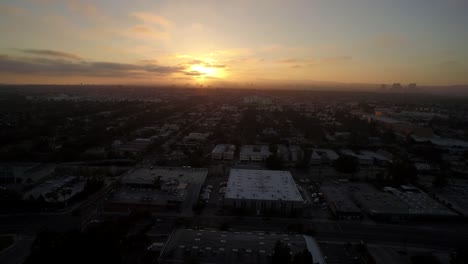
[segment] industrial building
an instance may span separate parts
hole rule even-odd
[[[392,194],[406,204],[408,208],[410,217],[415,218],[446,218],[455,217],[458,215],[451,210],[447,208],[433,199],[428,195],[419,189],[415,187],[411,186],[401,186],[400,188],[386,187],[384,190]]]
[[[212,160],[233,160],[235,154],[236,148],[234,145],[228,144],[219,144],[215,146],[211,153],[212,157]]]
[[[201,188],[205,181],[208,173],[208,169],[179,168],[167,167],[158,167],[154,168],[141,168],[130,171],[121,178],[122,187],[113,193],[106,205],[106,211],[127,211],[137,209],[142,209],[154,211],[171,210],[180,210],[191,213],[192,206],[198,199]]]
[[[313,165],[321,165],[326,164],[330,165],[339,158],[339,155],[334,151],[330,149],[312,149],[312,152],[310,160],[310,164]]]
[[[342,155],[350,156],[356,158],[359,162],[360,165],[367,165],[365,166],[371,165],[374,163],[374,159],[371,157],[366,155],[360,154],[358,154],[353,151],[348,149],[341,150],[341,152]]]
[[[270,211],[276,212],[287,213],[298,211],[302,208],[304,201],[289,171],[256,170],[236,169],[231,169],[228,180],[224,203],[228,207],[253,211],[259,214]]]
[[[241,147],[240,154],[240,161],[263,161],[265,160],[272,154],[269,149],[269,146],[263,146],[249,145],[245,145]]]
[[[320,188],[320,192],[323,193],[324,198],[328,205],[334,216],[340,219],[361,219],[362,215],[361,209],[353,202],[349,196],[345,186],[330,183],[326,184],[324,183]]]
[[[262,264],[271,263],[271,260],[276,242],[280,241],[288,245],[293,255],[306,250],[310,252],[315,263],[324,264],[325,261],[317,242],[313,237],[304,235],[279,233],[262,231],[238,231],[234,232],[209,229],[179,229],[174,231],[161,254],[159,259],[159,263],[167,264],[172,263],[186,263],[187,259],[193,258],[197,259],[199,263],[226,264],[233,263]]]
[[[449,184],[441,190],[435,193],[435,199],[450,208],[462,215],[464,218],[468,217],[468,181],[458,180],[457,182]]]
[[[351,190],[350,193],[352,200],[368,215],[376,219],[396,222],[405,221],[409,218],[409,208],[401,200],[389,193],[378,190],[368,184],[362,183],[355,183],[350,186]]]
[[[134,155],[138,155],[142,154],[150,148],[150,146],[154,143],[150,139],[138,138],[134,140],[126,143],[122,143],[119,141],[114,142],[113,145],[113,150],[117,153],[121,155],[125,155],[129,154]]]

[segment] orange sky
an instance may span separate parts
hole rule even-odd
[[[72,84],[76,83],[117,84],[198,84],[292,82],[391,83],[395,82],[439,85],[468,84],[468,48],[468,17],[465,12],[468,8],[468,2],[463,0],[414,0],[410,1],[360,0],[339,1],[335,0],[291,0],[221,1],[215,0],[186,1],[180,0],[136,1],[112,0],[83,1],[73,0],[4,0],[0,4],[0,83],[55,83]]]

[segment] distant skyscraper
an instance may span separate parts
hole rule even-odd
[[[408,85],[408,89],[410,90],[414,90],[417,86],[416,83],[411,83]]]
[[[400,83],[393,83],[391,89],[392,92],[400,92],[402,91],[402,87]]]

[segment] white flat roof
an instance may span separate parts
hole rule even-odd
[[[238,199],[263,200],[304,201],[289,171],[258,170],[238,169],[231,169],[226,191],[225,198]]]

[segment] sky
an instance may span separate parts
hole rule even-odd
[[[354,83],[416,83],[426,85],[447,85],[468,84],[468,0],[196,0],[131,0],[0,0],[0,83],[75,84],[81,83],[106,84],[196,84],[219,85],[233,83],[312,83],[319,82]]]

